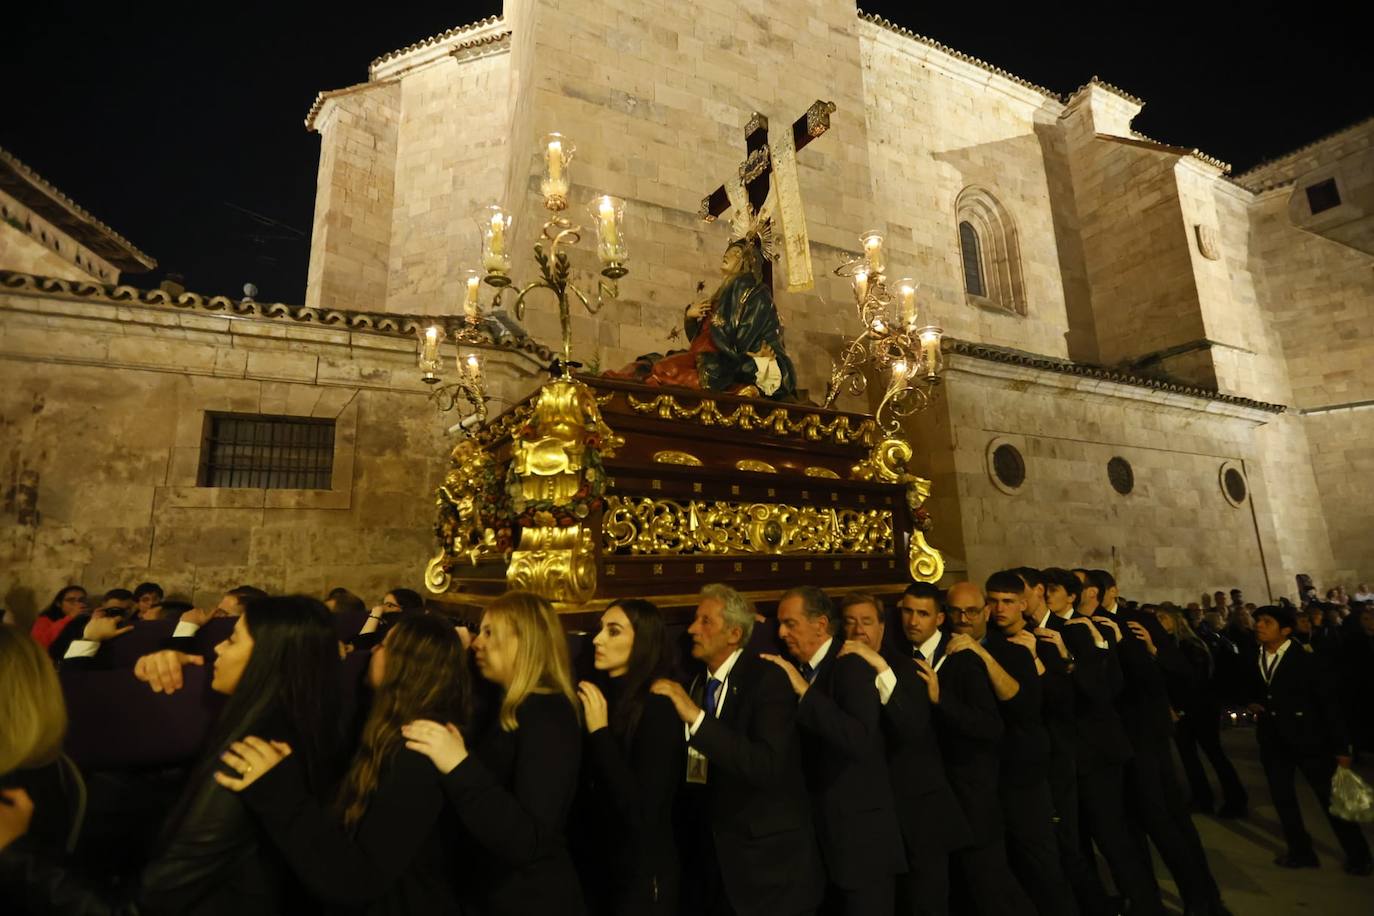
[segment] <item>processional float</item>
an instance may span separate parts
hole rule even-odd
[[[902,420],[927,406],[941,375],[941,330],[920,321],[914,280],[900,280],[889,292],[881,235],[864,233],[861,251],[834,271],[851,279],[860,331],[846,342],[832,369],[823,406],[798,403],[782,383],[790,369],[771,296],[772,265],[783,255],[788,289],[810,286],[809,252],[795,179],[795,152],[827,129],[833,104],[819,101],[778,138],[757,113],[746,128],[748,155],[739,172],[702,202],[704,219],[734,210],[721,289],[688,316],[689,350],[600,376],[579,373],[572,358],[571,315],[575,302],[593,315],[619,295],[617,281],[628,273],[623,200],[600,194],[588,208],[601,270],[592,292],[575,282],[567,252],[587,231],[567,217],[573,145],[559,133],[544,137],[541,190],[549,216],[532,251],[540,277],[520,287],[511,283],[511,215],[495,204],[479,213],[482,270],[468,271],[463,322],[450,331],[437,324],[420,331],[419,366],[439,408],[461,415],[446,477],[437,492],[436,552],[425,570],[426,588],[448,603],[480,607],[511,588],[535,591],[570,613],[598,608],[610,597],[648,597],[668,610],[692,607],[701,584],[722,580],[746,593],[775,599],[782,585],[808,583],[832,590],[900,591],[910,580],[937,581],[945,569],[942,555],[927,543],[929,482],[906,470],[913,450],[902,434]],[[517,322],[535,295],[556,302],[562,330],[561,353],[551,361],[548,381],[499,416],[489,417],[481,359],[462,350],[491,344],[483,321],[509,297]],[[886,387],[872,415],[832,409],[841,393],[863,394],[869,377],[886,378]],[[439,347],[447,336],[458,345],[456,377],[443,379]],[[683,369],[703,383],[677,386]],[[494,289],[490,304],[480,302],[483,286]]]

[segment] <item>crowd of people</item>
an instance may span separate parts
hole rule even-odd
[[[1151,863],[1151,846],[1176,884],[1185,914],[1228,913],[1192,817],[1246,818],[1251,802],[1219,738],[1224,722],[1253,722],[1268,786],[1287,844],[1274,865],[1294,869],[1320,866],[1297,800],[1300,772],[1326,812],[1333,773],[1370,745],[1368,713],[1374,644],[1374,598],[1367,589],[1257,607],[1233,591],[1187,607],[1125,601],[1105,570],[1015,568],[946,589],[914,582],[895,600],[857,591],[837,600],[811,585],[785,590],[766,616],[730,585],[707,584],[684,631],[644,599],[612,601],[593,636],[567,632],[549,602],[513,591],[489,603],[475,630],[427,608],[417,592],[397,587],[373,608],[340,588],[321,601],[236,587],[210,609],[168,601],[155,583],[106,593],[95,603],[76,585],[61,590],[28,632],[0,625],[0,896],[7,913],[739,914],[1164,914],[1164,900]],[[1371,874],[1370,848],[1359,826],[1327,814],[1350,876]],[[1186,783],[1175,776],[1173,747],[1185,765]],[[1220,805],[1202,761],[1215,770]]]

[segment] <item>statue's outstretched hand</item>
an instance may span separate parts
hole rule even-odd
[[[690,304],[686,311],[686,317],[700,320],[706,318],[710,313],[712,308],[709,300],[703,300]]]

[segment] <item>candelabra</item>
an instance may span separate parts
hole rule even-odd
[[[608,195],[597,195],[589,207],[597,238],[596,250],[601,267],[594,298],[570,280],[571,267],[565,247],[578,244],[585,229],[560,214],[568,208],[569,168],[574,147],[564,136],[553,132],[544,138],[544,173],[539,186],[550,217],[542,227],[541,240],[532,246],[541,277],[515,289],[514,313],[517,321],[523,320],[526,298],[537,289],[549,290],[556,297],[562,333],[562,360],[554,369],[563,376],[571,372],[571,298],[575,298],[592,315],[598,314],[605,302],[619,297],[617,281],[628,273],[625,263],[628,259],[623,230],[624,200]],[[482,245],[483,282],[501,291],[513,285],[509,275],[511,264],[508,247],[512,217],[498,205],[490,205],[477,216]]]
[[[888,377],[886,389],[873,416],[885,435],[897,434],[901,420],[927,407],[943,370],[941,350],[942,329],[931,324],[922,325],[916,295],[918,284],[908,277],[897,281],[894,295],[888,289],[881,234],[869,231],[862,236],[863,254],[848,260],[835,269],[835,275],[852,279],[857,316],[863,331],[845,345],[838,361],[833,364],[824,406],[831,407],[843,391],[860,396],[867,388],[868,380],[864,370],[869,366]]]
[[[463,355],[462,344],[487,343],[487,338],[477,330],[477,318],[470,312],[464,323],[453,334],[456,353],[456,380],[445,382],[440,375],[441,362],[440,348],[446,336],[445,328],[436,323],[416,331],[420,341],[419,363],[422,381],[434,387],[430,396],[441,411],[451,411],[466,403],[465,415],[458,425],[470,432],[487,422],[487,398],[480,357],[474,352]]]

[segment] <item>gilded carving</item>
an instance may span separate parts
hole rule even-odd
[[[808,413],[795,420],[785,407],[778,407],[761,416],[751,404],[741,404],[732,412],[723,412],[715,400],[704,398],[695,406],[685,406],[671,394],[661,394],[645,400],[630,394],[626,400],[633,411],[640,414],[649,414],[665,420],[691,420],[703,426],[765,432],[778,437],[797,436],[808,441],[829,441],[840,446],[856,442],[871,445],[876,441],[877,426],[871,418],[867,418],[851,429],[849,416],[839,415],[826,422],[817,414]]]
[[[685,451],[669,450],[661,450],[652,455],[655,463],[695,467],[700,467],[704,464],[699,458]]]
[[[595,592],[597,579],[595,543],[585,525],[573,525],[568,527],[528,527],[522,529],[519,547],[513,552],[506,576],[507,585],[510,589],[531,591],[554,601],[581,603],[590,599]]]
[[[840,475],[831,469],[819,466],[807,466],[804,471],[805,476],[814,478],[829,479],[840,479]]]
[[[774,474],[778,473],[776,467],[765,461],[753,459],[740,459],[734,464],[737,470],[754,472],[759,473],[767,473]]]
[[[719,555],[807,553],[881,554],[894,551],[891,511],[803,507],[778,504],[638,498],[609,496],[603,521],[602,546],[605,551],[628,549],[631,554],[714,554]]]
[[[929,546],[922,531],[917,530],[912,532],[912,540],[909,553],[909,572],[914,580],[934,583],[939,581],[944,571],[944,562],[942,554],[937,550]]]

